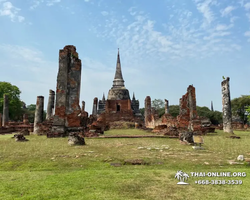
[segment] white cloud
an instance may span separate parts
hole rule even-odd
[[[61,2],[61,0],[34,0],[32,1],[32,5],[30,7],[31,11],[32,10],[38,7],[40,4],[45,3],[46,3],[46,6],[52,6],[56,4]]]
[[[244,37],[245,36],[249,39],[246,41],[250,42],[250,31],[248,31],[244,33]]]
[[[48,6],[52,6],[57,3],[60,3],[62,1],[60,0],[48,0],[46,5]]]
[[[48,96],[49,89],[55,89],[56,83],[56,77],[58,69],[58,63],[45,60],[43,54],[40,50],[33,48],[23,46],[3,44],[0,44],[0,53],[4,61],[1,63],[4,68],[6,65],[6,70],[0,76],[2,76],[1,79],[7,80],[13,84],[17,85],[22,92],[21,97],[27,104],[35,103],[36,99],[36,96],[41,95]],[[19,75],[23,76],[18,78],[15,76],[21,76]],[[15,73],[12,72],[15,71]]]
[[[42,3],[45,1],[43,0],[33,0],[32,5],[30,7],[31,10],[35,9],[37,7]]]
[[[153,20],[146,14],[140,13],[140,10],[134,7],[130,8],[128,11],[133,20],[127,18],[126,22],[123,22],[124,16],[119,17],[115,12],[111,12],[104,20],[104,26],[100,27],[92,27],[92,31],[96,33],[98,37],[102,37],[106,40],[115,41],[116,45],[120,47],[123,54],[124,60],[129,59],[131,63],[141,62],[143,61],[149,63],[153,60],[168,60],[169,63],[177,66],[179,61],[190,58],[194,59],[210,57],[216,55],[240,50],[241,46],[237,44],[233,38],[233,29],[236,17],[231,17],[230,22],[222,24],[215,16],[221,13],[219,7],[216,12],[212,8],[212,6],[218,6],[215,1],[206,0],[202,2],[199,0],[197,2],[197,7],[203,15],[204,19],[202,20],[196,18],[189,10],[181,9],[172,10],[175,14],[173,20],[169,21],[162,25],[166,30],[160,30],[158,22]],[[206,27],[199,25],[201,24],[205,25]]]
[[[244,6],[246,10],[250,10],[250,2],[249,2],[244,5]]]
[[[20,9],[16,7],[14,7],[12,3],[8,1],[7,2],[5,1],[1,1],[5,3],[3,3],[1,8],[0,9],[0,16],[6,16],[10,17],[11,21],[14,22],[17,20],[19,22],[25,21],[24,20],[25,18],[23,16],[19,15],[18,14],[21,9]]]
[[[214,2],[213,0],[206,0],[202,3],[199,2],[201,1],[194,1],[198,4],[196,5],[198,10],[202,13],[204,18],[205,18],[205,21],[203,23],[203,27],[207,26],[207,25],[211,24],[212,20],[213,22],[215,18],[215,16],[210,7]]]
[[[106,11],[102,11],[101,14],[104,16],[106,16],[110,14]]]
[[[229,15],[232,11],[236,9],[236,7],[231,6],[227,6],[225,9],[221,10],[221,16],[224,17]]]
[[[217,30],[215,31],[224,31],[229,29],[233,27],[233,24],[228,25],[222,24],[218,24],[215,29]]]

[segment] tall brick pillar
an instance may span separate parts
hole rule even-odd
[[[52,132],[53,135],[61,136],[65,135],[67,130],[71,130],[79,128],[81,126],[80,121],[80,117],[81,109],[79,103],[80,94],[81,76],[81,61],[78,57],[78,53],[76,51],[76,47],[71,45],[67,45],[63,49],[59,51],[59,69],[57,79],[56,99],[55,106],[55,113],[53,121]]]
[[[167,99],[165,99],[165,114],[169,114],[169,103]]]
[[[190,120],[196,119],[198,115],[197,116],[196,105],[196,100],[195,87],[194,89],[193,85],[189,85],[188,90],[187,88],[188,98],[188,106],[190,114]]]
[[[228,76],[225,81],[224,79],[221,83],[222,91],[222,103],[223,121],[223,131],[229,133],[233,133],[232,122],[231,104],[230,95],[230,91],[229,82],[230,78]]]
[[[98,99],[96,96],[93,101],[93,104],[92,115],[95,116],[97,115],[97,109]]]
[[[48,100],[47,109],[46,120],[49,120],[53,115],[54,106],[55,100],[55,92],[53,90],[49,90],[49,96]]]
[[[82,109],[81,107],[82,112],[85,111],[85,101],[82,101]]]
[[[28,123],[29,125],[28,115],[29,114],[23,114],[23,123],[27,125]]]
[[[38,124],[43,122],[44,104],[44,97],[42,96],[37,96],[36,108],[35,113],[34,125],[34,129],[33,133],[35,134],[39,134],[40,133],[40,129],[38,125]]]
[[[147,96],[145,99],[145,109],[144,113],[145,121],[145,126],[148,127],[150,122],[152,121],[152,111],[151,104],[151,100],[150,96]]]
[[[2,119],[3,117],[2,122],[2,126],[6,126],[8,124],[9,118],[9,102],[8,95],[4,94],[3,110],[3,114]]]

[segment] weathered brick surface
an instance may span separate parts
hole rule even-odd
[[[27,124],[25,125],[29,124],[28,115],[29,114],[23,114],[23,124]]]
[[[63,49],[59,51],[59,69],[57,79],[56,99],[55,108],[55,112],[52,130],[52,132],[59,135],[64,134],[67,129],[81,126],[81,119],[80,117],[81,113],[81,109],[79,103],[80,94],[81,76],[81,61],[78,57],[78,54],[75,47],[71,45],[67,45]]]
[[[53,90],[49,90],[49,95],[47,107],[46,120],[49,120],[53,115],[54,108],[55,98],[55,92]]]
[[[221,82],[222,92],[222,102],[223,120],[223,131],[229,133],[233,133],[232,122],[231,104],[230,95],[230,91],[229,82],[230,78],[228,76],[225,80]]]
[[[156,113],[152,112],[151,101],[151,97],[149,96],[148,95],[145,99],[145,106],[144,117],[145,127],[148,128],[154,128],[155,126],[155,120],[154,116],[155,116],[154,114]]]
[[[97,114],[98,98],[96,96],[93,101],[93,104],[92,115],[96,116]]]
[[[8,95],[4,94],[3,110],[2,122],[2,126],[7,126],[9,121],[9,100]]]
[[[40,130],[40,126],[39,128],[38,124],[43,122],[44,105],[44,97],[42,96],[37,96],[36,108],[35,112],[34,127],[34,132],[35,134],[39,134]]]
[[[195,88],[191,85],[187,88],[187,92],[180,100],[180,106],[179,104],[180,110],[179,114],[176,118],[172,116],[165,111],[165,114],[162,116],[160,125],[166,125],[168,128],[173,127],[178,129],[178,131],[188,130],[192,131],[196,133],[204,133],[210,131],[214,131],[214,127],[212,130],[209,125],[205,127],[203,122],[201,118],[198,116],[196,108],[196,103]],[[152,114],[150,115],[145,116],[145,123],[146,125],[146,120],[150,119],[152,122]],[[150,108],[145,106],[145,110],[146,114],[150,112]],[[172,131],[168,130],[169,134],[176,133],[178,132],[171,130]],[[149,99],[146,98],[145,103],[145,105],[149,103]],[[168,102],[166,102],[165,105],[165,110],[167,110],[167,106]],[[155,127],[155,131],[157,132],[157,127]],[[148,120],[147,123],[148,125]]]

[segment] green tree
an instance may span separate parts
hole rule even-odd
[[[180,110],[179,105],[170,105],[169,108],[169,112],[172,116],[177,117],[179,114],[179,108]]]
[[[27,106],[26,109],[26,114],[28,114],[28,119],[30,123],[34,123],[34,119],[35,115],[36,105],[35,104],[31,104]],[[47,119],[46,118],[46,112],[44,109],[43,116],[43,120]]]
[[[24,103],[20,100],[20,96],[21,92],[18,87],[7,82],[0,82],[0,112],[2,112],[3,108],[3,98],[4,94],[6,94],[8,95],[9,103],[9,116],[10,120],[17,120],[21,119],[23,112],[23,108],[22,110],[23,104]]]
[[[247,123],[248,119],[249,112],[247,112],[247,109],[250,105],[250,95],[241,95],[241,97],[235,98],[231,101],[231,105],[232,113],[233,116],[239,116],[242,121],[242,122]]]
[[[197,106],[196,108],[198,116],[200,116],[208,118],[210,120],[212,124],[217,125],[221,123],[222,123],[222,112],[216,111],[211,111],[208,107],[202,106],[204,107]]]
[[[165,105],[163,100],[159,99],[154,99],[152,102],[152,107],[154,107],[156,111],[158,111],[163,108],[164,108],[164,104]]]
[[[246,111],[248,115],[247,114],[248,122],[250,122],[250,106],[248,106],[246,110]]]
[[[142,115],[143,116],[144,116],[145,110],[145,108],[141,108],[139,109]]]

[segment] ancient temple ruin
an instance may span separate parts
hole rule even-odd
[[[101,113],[105,113],[105,117],[108,122],[123,120],[128,121],[133,121],[137,119],[141,119],[143,117],[142,116],[139,109],[139,101],[135,99],[135,95],[133,93],[133,97],[131,101],[129,91],[125,86],[121,68],[121,64],[120,60],[119,49],[118,51],[116,67],[115,76],[114,75],[113,85],[110,90],[109,90],[107,99],[106,100],[104,95],[103,93],[103,98],[99,102],[97,113],[100,115]],[[93,111],[96,106],[97,100],[93,102]]]
[[[78,53],[76,51],[76,47],[71,45],[67,45],[63,49],[59,51],[59,69],[57,79],[56,97],[55,106],[55,114],[53,119],[52,134],[60,136],[65,134],[70,131],[78,130],[81,126],[80,120],[81,110],[79,103],[80,94],[81,76],[81,61],[78,57]]]
[[[196,98],[195,89],[192,84],[187,89],[187,93],[181,97],[179,101],[180,103],[179,108],[180,106],[179,115],[176,117],[174,117],[169,114],[169,104],[168,100],[165,100],[165,114],[159,119],[157,119],[157,117],[154,112],[154,109],[151,108],[151,100],[149,96],[146,97],[145,102],[145,124],[146,128],[149,128],[154,129],[154,132],[158,132],[162,129],[164,129],[168,128],[168,130],[164,130],[178,135],[178,131],[186,131],[184,130],[192,131],[197,133],[201,133],[214,131],[214,129],[210,127],[210,124],[207,125],[207,119],[202,118],[198,116],[196,108]],[[174,132],[173,130],[174,127]]]

